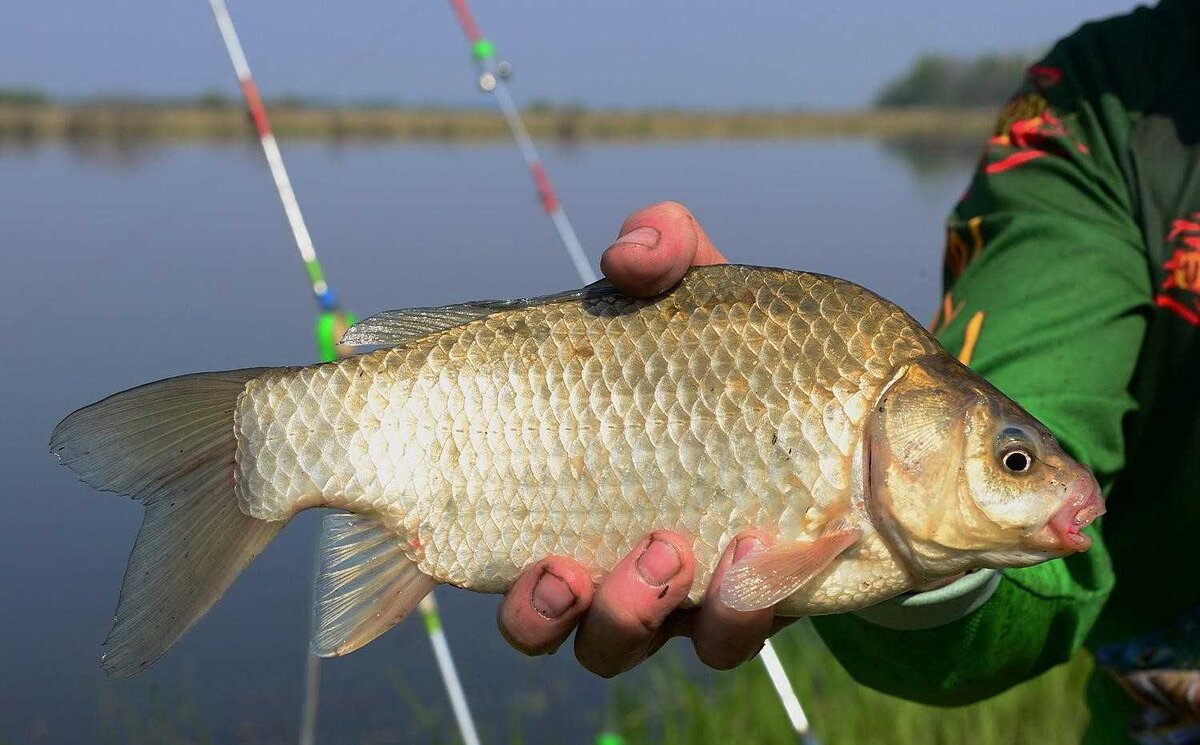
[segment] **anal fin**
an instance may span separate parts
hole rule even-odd
[[[828,526],[814,541],[791,541],[779,542],[750,553],[731,566],[725,575],[719,591],[721,601],[733,609],[744,611],[759,610],[773,606],[793,594],[827,567],[841,554],[859,540],[862,534],[861,529],[840,520]]]
[[[405,555],[400,537],[376,518],[343,513],[325,515],[322,524],[312,648],[314,654],[324,657],[345,655],[365,645],[404,619],[438,583],[423,572]]]

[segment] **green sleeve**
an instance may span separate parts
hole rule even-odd
[[[970,365],[1048,426],[1073,456],[1092,467],[1106,493],[1123,462],[1122,418],[1135,407],[1128,390],[1145,330],[1151,291],[1144,248],[1119,159],[1125,123],[1114,119],[1110,102],[1078,93],[1069,54],[1057,48],[1046,63],[1031,69],[1031,86],[1006,107],[967,193],[949,219],[946,277],[948,292],[938,324],[938,337],[951,352],[959,355],[968,336],[976,336]],[[948,706],[986,698],[1070,658],[1086,638],[1112,587],[1113,575],[1100,531],[1092,527],[1093,547],[1086,553],[1024,569],[1006,570],[987,601],[948,624],[917,630],[888,629],[851,614],[813,619],[817,630],[848,671],[863,684],[901,697]]]

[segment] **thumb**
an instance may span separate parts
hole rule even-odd
[[[688,209],[677,202],[662,202],[637,211],[626,219],[616,240],[603,254],[600,264],[602,272],[622,291],[631,295],[647,297],[662,293],[678,282],[690,266],[727,263]]]

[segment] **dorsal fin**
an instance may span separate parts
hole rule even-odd
[[[510,300],[483,300],[438,307],[415,308],[386,311],[370,317],[352,326],[341,339],[340,344],[351,346],[397,346],[489,316],[499,312],[611,294],[616,291],[607,280],[601,280],[585,287],[543,296]]]

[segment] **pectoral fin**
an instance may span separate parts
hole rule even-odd
[[[829,527],[813,541],[796,541],[780,542],[751,553],[739,560],[727,571],[720,588],[720,597],[723,603],[736,610],[749,611],[771,607],[796,592],[803,585],[830,565],[834,559],[859,540],[862,532],[859,528],[841,521]]]

